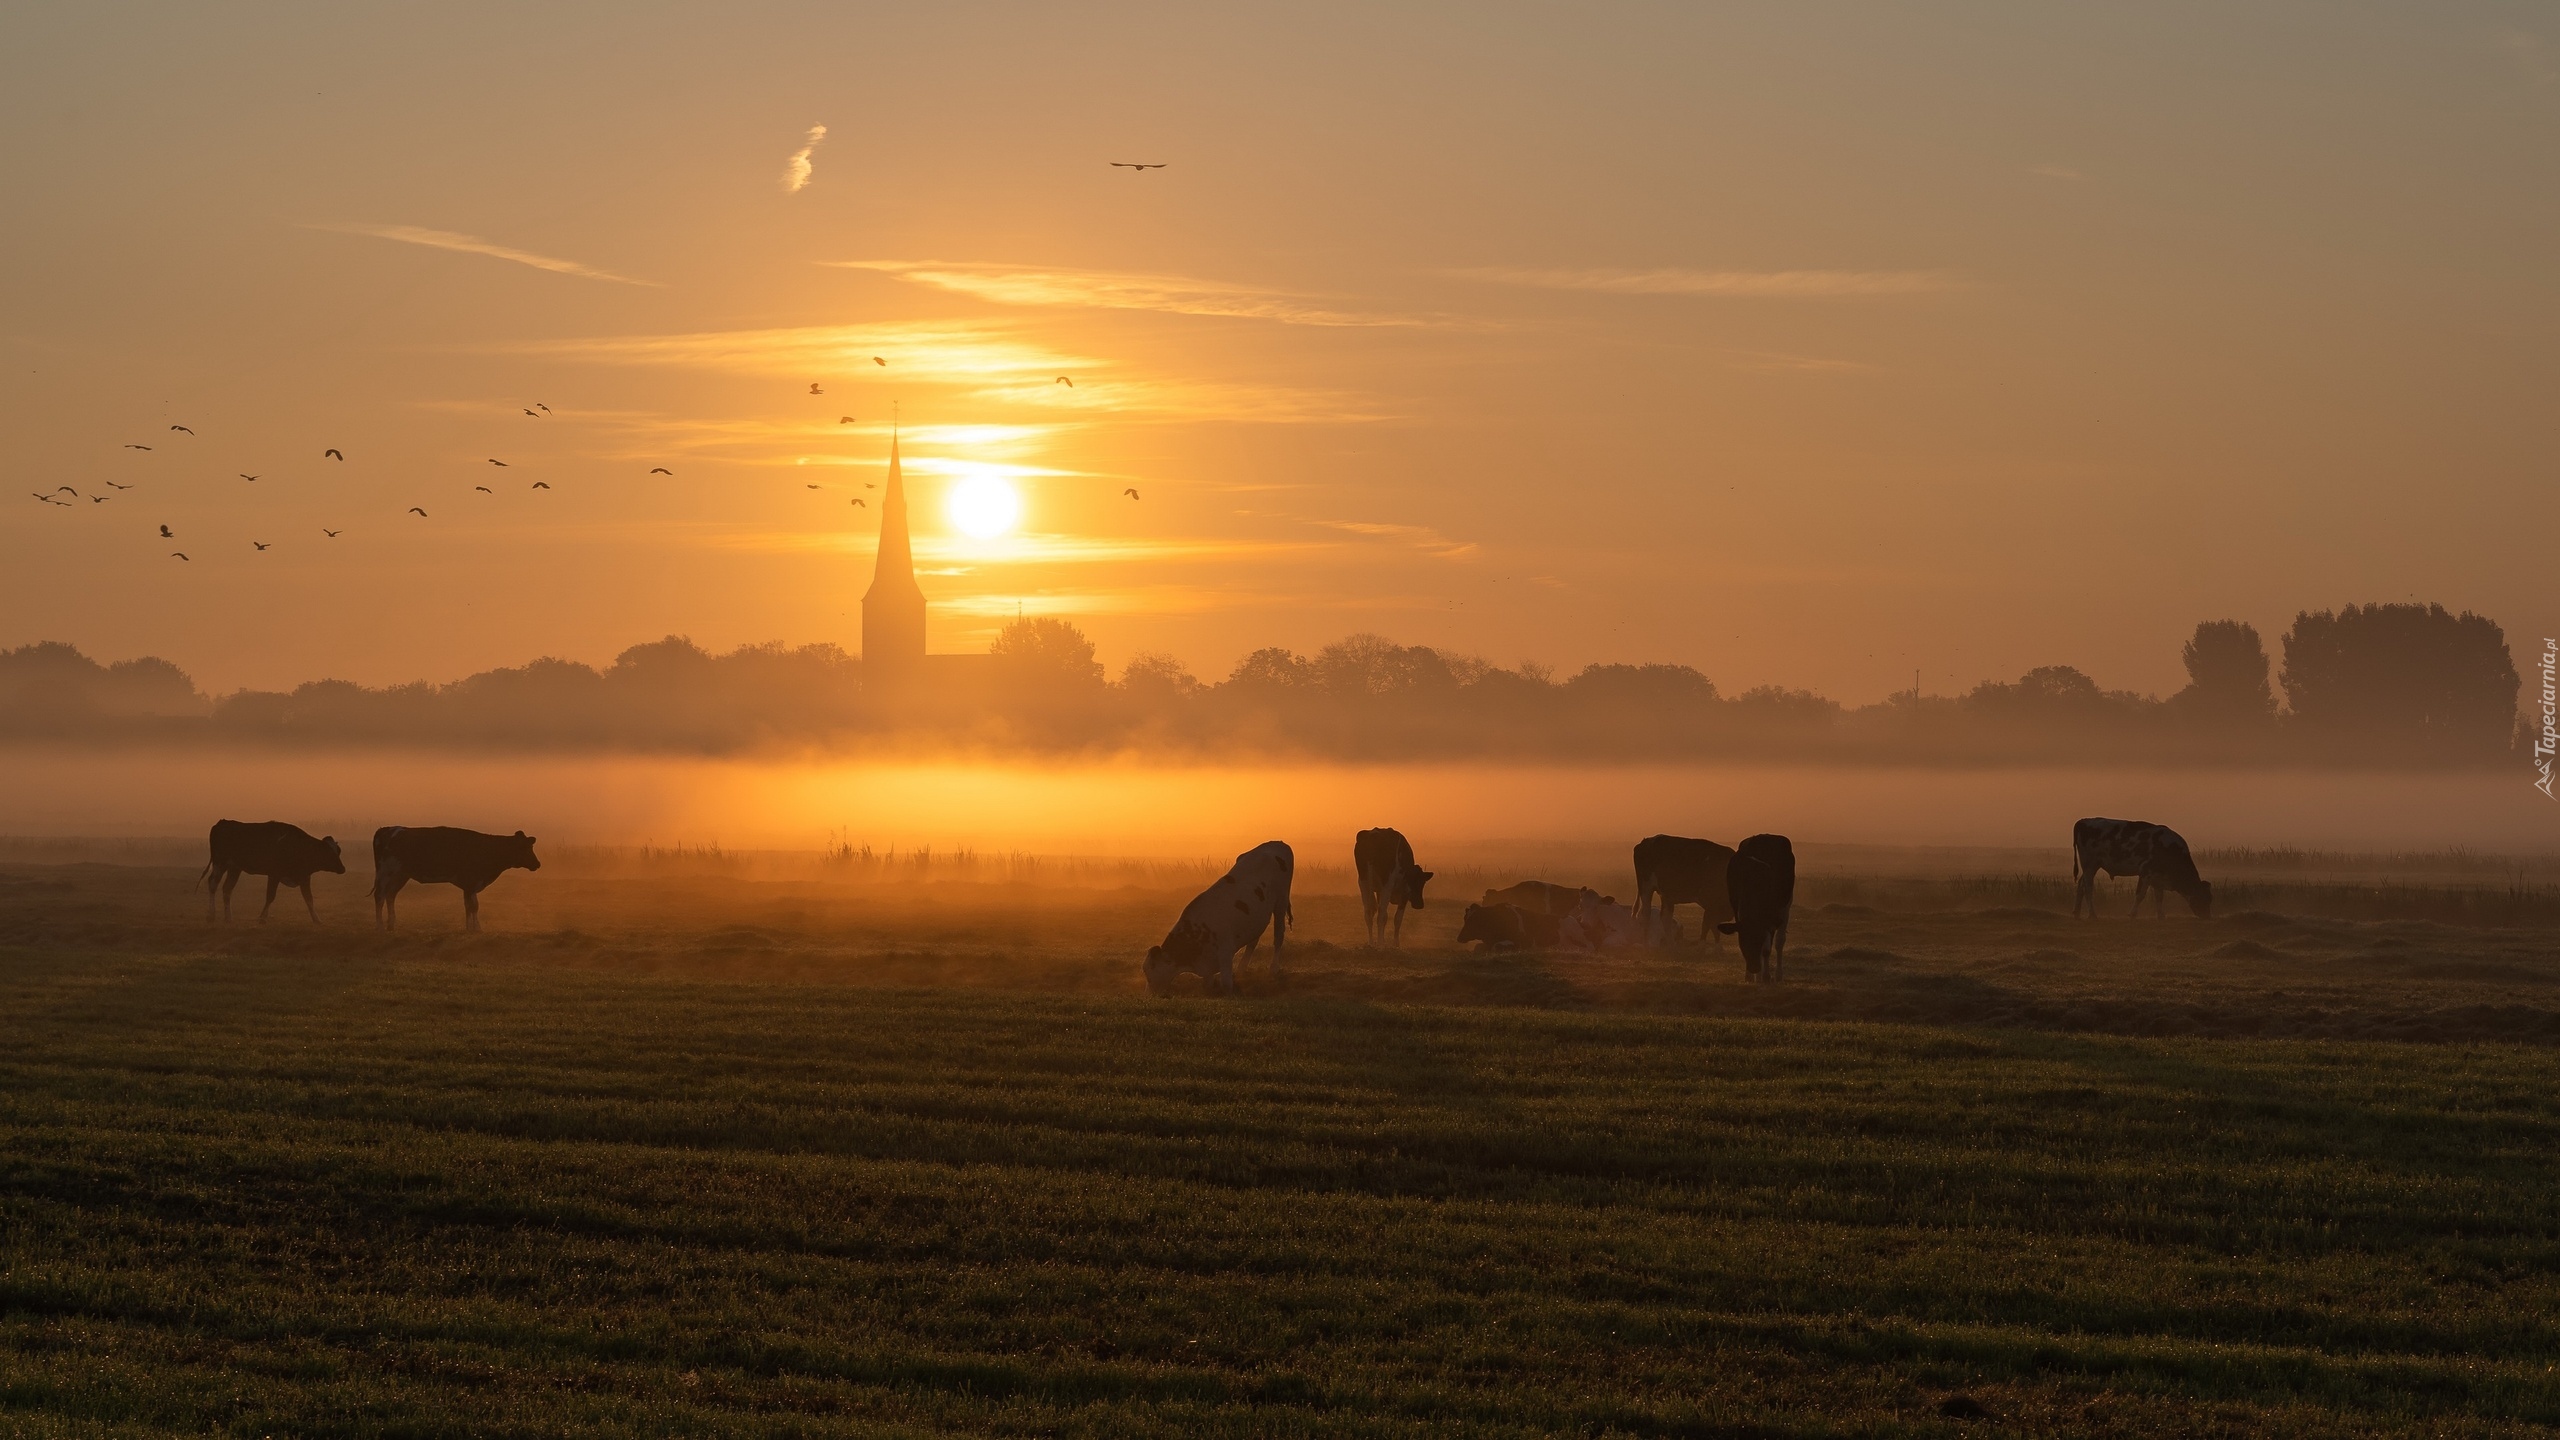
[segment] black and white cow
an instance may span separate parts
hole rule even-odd
[[[1280,978],[1286,931],[1293,917],[1290,899],[1295,857],[1289,845],[1275,839],[1240,854],[1231,870],[1189,903],[1162,944],[1149,948],[1142,968],[1150,991],[1160,998],[1172,995],[1175,977],[1186,972],[1197,976],[1215,993],[1233,995],[1237,989],[1232,966],[1236,953],[1257,946],[1267,927],[1274,941],[1269,975],[1275,982]]]
[[[1424,888],[1433,873],[1419,868],[1407,838],[1393,828],[1373,828],[1356,833],[1354,857],[1364,920],[1364,938],[1372,943],[1388,937],[1388,908],[1393,907],[1394,943],[1400,947],[1401,921],[1408,905],[1415,910],[1425,909]]]
[[[2091,918],[2098,916],[2093,887],[2100,870],[2116,876],[2133,875],[2138,879],[2132,911],[2137,917],[2146,894],[2155,899],[2155,915],[2165,917],[2165,894],[2173,890],[2181,894],[2197,918],[2211,918],[2212,886],[2199,875],[2187,842],[2175,831],[2155,823],[2094,817],[2078,820],[2073,831],[2075,894],[2074,919],[2085,905]]]
[[[454,884],[464,892],[466,931],[479,931],[477,894],[510,868],[538,871],[542,865],[534,851],[535,839],[519,831],[508,837],[453,827],[387,827],[378,829],[373,839],[375,877],[372,892],[378,924],[386,930],[396,928],[396,894],[409,882]]]
[[[1661,906],[1660,921],[1674,944],[1683,938],[1675,912],[1679,904],[1697,904],[1702,912],[1701,944],[1708,944],[1713,936],[1730,928],[1718,924],[1734,915],[1728,904],[1726,868],[1736,851],[1713,841],[1668,835],[1655,835],[1637,843],[1633,851],[1638,899],[1634,908],[1646,935],[1651,939],[1655,930],[1654,905],[1658,897]]]
[[[1749,977],[1774,981],[1783,980],[1783,956],[1795,884],[1796,863],[1788,837],[1761,833],[1747,838],[1736,847],[1727,870],[1728,897],[1734,919],[1716,926],[1720,932],[1737,934]]]
[[[215,896],[219,892],[222,919],[229,920],[231,895],[242,873],[262,876],[268,881],[265,899],[257,920],[263,924],[281,886],[298,888],[314,923],[318,922],[310,882],[313,873],[346,873],[340,848],[334,837],[313,837],[296,825],[275,821],[250,823],[224,819],[212,825],[209,836],[210,861],[200,876],[208,891],[208,920],[215,918]]]

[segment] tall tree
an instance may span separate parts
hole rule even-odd
[[[2323,735],[2364,738],[2410,755],[2448,756],[2500,754],[2512,741],[2520,681],[2500,625],[2467,611],[2457,617],[2436,604],[2375,604],[2299,614],[2284,641],[2283,681],[2294,717],[2308,730]]]
[[[2183,712],[2212,723],[2257,724],[2270,720],[2277,706],[2270,682],[2271,663],[2256,629],[2245,621],[2223,620],[2198,623],[2192,638],[2183,647],[2182,658],[2190,683],[2172,699]]]

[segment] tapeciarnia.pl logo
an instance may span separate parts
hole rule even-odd
[[[2554,795],[2554,755],[2560,748],[2560,639],[2545,637],[2545,649],[2540,660],[2540,732],[2533,747],[2538,778],[2534,786],[2549,798],[2560,799]]]

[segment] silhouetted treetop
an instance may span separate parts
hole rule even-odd
[[[2457,616],[2434,604],[2374,604],[2299,614],[2284,641],[2283,681],[2293,718],[2310,733],[2328,739],[2358,737],[2430,755],[2489,755],[2512,746],[2519,681],[2501,626],[2469,611]]]

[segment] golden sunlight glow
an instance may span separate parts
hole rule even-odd
[[[946,502],[946,513],[953,524],[963,532],[977,539],[990,539],[1004,534],[1012,528],[1021,516],[1020,495],[1010,483],[993,475],[979,474],[965,477],[950,489]]]

